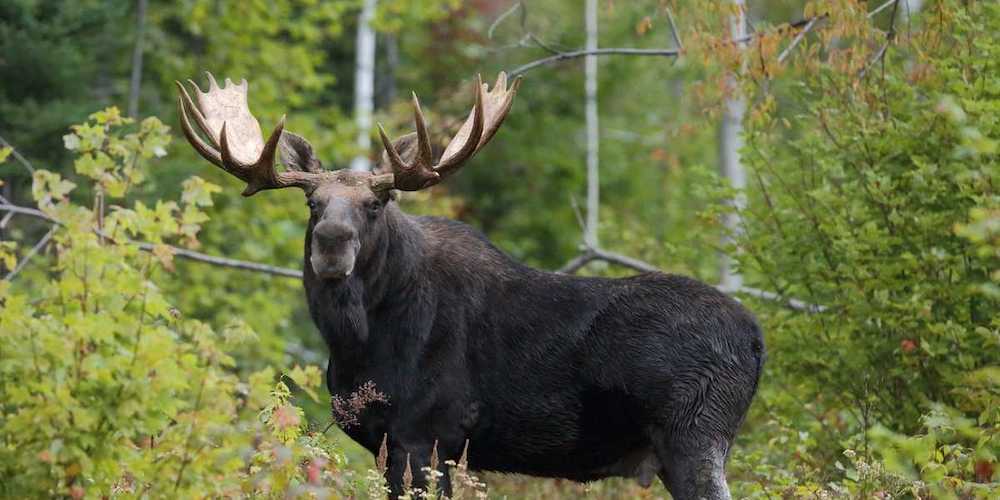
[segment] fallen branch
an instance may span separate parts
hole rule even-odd
[[[128,241],[142,250],[152,252],[154,248],[164,246],[169,248],[176,257],[217,266],[251,271],[278,276],[302,279],[302,272],[298,270],[240,260],[214,256],[170,245],[133,241]],[[4,203],[0,205],[0,211],[34,217],[61,226],[62,222],[37,209]],[[114,241],[110,236],[95,229],[95,233],[102,238],[110,241]]]

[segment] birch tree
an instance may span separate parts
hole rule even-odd
[[[352,159],[351,170],[367,170],[371,168],[367,153],[370,149],[370,131],[372,127],[372,114],[374,106],[374,73],[376,46],[375,32],[372,26],[377,0],[364,0],[358,24],[356,43],[356,59],[354,89],[354,112],[357,134],[356,144],[360,153]]]
[[[740,230],[739,212],[744,210],[746,202],[743,192],[746,186],[746,175],[740,157],[740,150],[742,146],[742,124],[747,104],[738,89],[737,75],[731,75],[728,79],[728,89],[730,93],[725,102],[720,137],[720,151],[721,173],[737,193],[731,201],[734,210],[726,215],[724,222],[726,229],[723,246],[728,247]],[[738,47],[741,52],[746,48],[746,25],[744,0],[733,0],[734,12],[730,21],[732,39],[738,43]],[[722,253],[720,260],[720,287],[725,290],[739,290],[743,284],[742,276],[734,270],[734,259],[726,253]]]
[[[584,239],[587,246],[594,248],[598,247],[599,201],[599,133],[597,87],[597,57],[594,53],[585,57],[585,96],[586,130],[587,199],[587,215]],[[597,50],[598,42],[597,15],[597,0],[587,0],[585,16],[586,32],[586,50],[592,52]]]

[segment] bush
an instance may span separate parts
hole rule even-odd
[[[173,266],[169,241],[194,242],[216,187],[195,177],[187,181],[180,202],[159,201],[150,207],[138,201],[128,208],[106,202],[124,200],[130,190],[142,181],[145,162],[160,155],[169,138],[166,127],[152,117],[134,127],[113,108],[95,114],[65,138],[66,147],[79,153],[75,172],[92,183],[93,202],[84,206],[71,200],[74,183],[41,169],[35,172],[33,193],[43,213],[61,223],[54,235],[55,256],[49,271],[29,282],[0,282],[0,496],[14,498],[128,496],[180,497],[262,495],[277,496],[304,491],[365,491],[381,482],[338,472],[344,456],[317,432],[309,432],[301,409],[293,405],[287,379],[314,398],[322,377],[318,367],[292,368],[280,379],[272,368],[242,375],[228,351],[254,340],[254,333],[238,321],[217,330],[174,309],[156,280]],[[133,238],[155,243],[147,252],[129,240]]]
[[[855,494],[918,492],[947,497],[957,493],[983,495],[1000,491],[974,484],[994,481],[1000,438],[1000,311],[998,307],[996,226],[1000,111],[1000,44],[992,34],[1000,30],[1000,6],[986,1],[962,7],[939,1],[919,15],[924,24],[887,41],[882,34],[853,45],[841,43],[854,33],[832,33],[820,50],[828,59],[825,64],[808,65],[780,105],[797,111],[783,120],[773,97],[763,97],[748,126],[744,156],[750,170],[754,197],[743,215],[746,230],[739,242],[742,268],[759,286],[826,307],[820,314],[803,314],[772,310],[764,314],[770,355],[756,418],[758,432],[779,432],[765,446],[784,450],[759,459],[758,479],[799,467],[797,476],[810,478],[818,489],[827,480],[844,480],[841,490]],[[881,44],[886,43],[885,63],[878,56]],[[857,464],[865,464],[867,475],[858,473]]]

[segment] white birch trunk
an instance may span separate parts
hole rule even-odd
[[[739,90],[736,75],[731,75],[728,87],[731,93],[725,102],[723,119],[721,124],[720,145],[721,174],[728,180],[729,184],[740,192],[730,201],[736,212],[728,214],[724,221],[727,232],[722,243],[726,246],[733,241],[733,235],[740,234],[742,225],[739,213],[745,208],[746,200],[743,190],[746,186],[746,175],[740,157],[740,150],[743,146],[742,131],[742,123],[746,108],[746,102]],[[729,254],[722,254],[720,264],[721,272],[720,287],[725,290],[737,290],[743,286],[742,276],[734,270],[734,260]],[[731,35],[733,39],[741,39],[746,36],[745,0],[732,0],[738,10],[731,20]],[[746,42],[741,42],[738,49],[742,51],[746,47]]]
[[[597,56],[588,54],[585,58],[585,96],[586,130],[587,198],[587,208],[584,240],[587,245],[594,248],[598,247],[599,171],[599,135],[597,85]],[[586,50],[591,51],[598,49],[597,0],[587,0],[586,7]]]
[[[375,32],[372,26],[377,0],[364,0],[358,24],[356,47],[356,65],[354,93],[354,107],[355,121],[358,131],[356,143],[361,153],[351,160],[351,169],[364,171],[372,169],[367,154],[371,146],[370,136],[372,125],[372,116],[374,105],[374,74],[376,41]]]
[[[141,86],[144,44],[145,16],[147,5],[147,0],[138,0],[137,6],[136,33],[136,37],[133,49],[131,74],[130,79],[130,89],[128,105],[127,116],[134,118],[138,117]]]

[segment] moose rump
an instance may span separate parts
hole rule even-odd
[[[538,272],[511,262],[521,273],[487,273],[483,280],[494,284],[478,295],[472,291],[443,288],[444,293],[462,294],[466,303],[481,303],[482,313],[469,321],[465,352],[470,402],[479,417],[468,433],[470,468],[588,481],[611,476],[634,477],[647,486],[658,473],[677,497],[686,498],[681,491],[724,492],[723,466],[732,441],[755,392],[764,357],[762,335],[753,318],[739,304],[713,288],[685,277],[652,273],[621,279],[585,278]],[[712,463],[708,472],[686,489],[682,477],[692,477],[702,462]],[[666,471],[675,470],[672,482]]]

